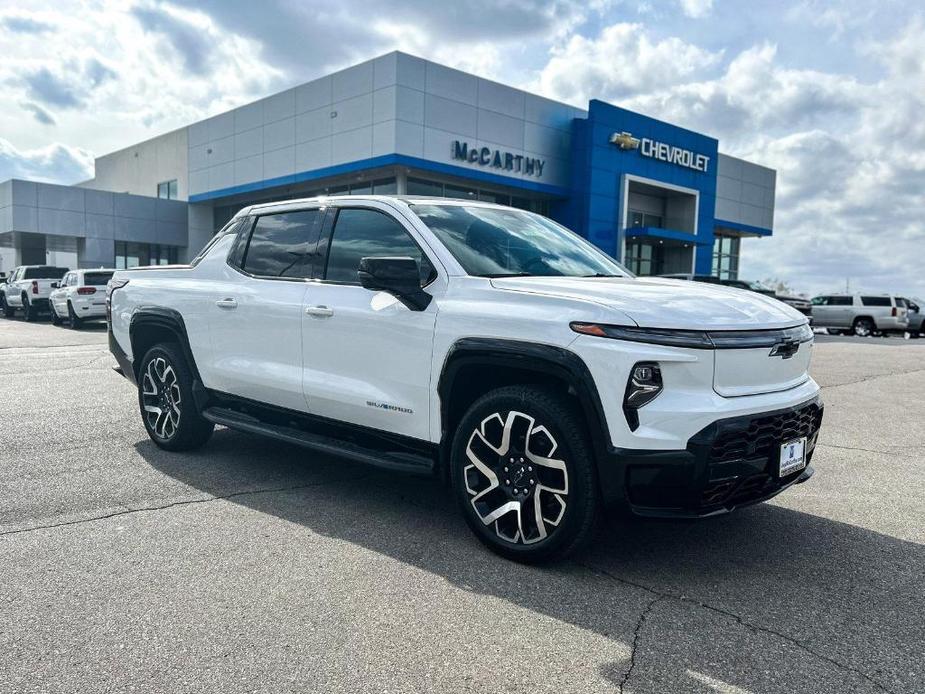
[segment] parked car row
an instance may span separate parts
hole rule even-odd
[[[85,269],[71,270],[61,267],[41,265],[26,265],[15,268],[8,277],[0,279],[0,313],[7,318],[12,318],[19,310],[26,321],[34,321],[49,315],[54,325],[61,325],[66,321],[73,329],[79,329],[86,321],[105,320],[105,300],[107,283],[115,271],[111,269]]]
[[[907,298],[891,294],[838,293],[817,296],[810,301],[801,297],[780,293],[758,282],[752,282],[736,279],[722,279],[716,276],[682,273],[662,276],[692,281],[724,285],[747,290],[774,297],[810,317],[814,328],[824,328],[831,334],[852,334],[860,336],[906,334],[914,338],[925,337],[922,308],[925,302],[916,298]]]

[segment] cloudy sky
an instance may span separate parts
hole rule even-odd
[[[595,97],[719,137],[721,150],[778,169],[778,191],[774,238],[743,243],[743,276],[784,279],[801,291],[821,291],[846,286],[917,294],[925,299],[925,6],[920,1],[710,0],[459,0],[449,3],[430,0],[305,2],[293,0],[173,2],[88,0],[35,2],[0,0],[0,82],[6,103],[0,111],[0,181],[13,176],[68,183],[91,177],[94,157],[396,48],[583,107]]]

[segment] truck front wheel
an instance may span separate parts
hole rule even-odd
[[[551,389],[534,386],[510,386],[491,391],[476,401],[462,418],[454,437],[451,454],[451,473],[454,491],[467,523],[481,541],[498,554],[517,561],[536,562],[560,559],[576,551],[589,540],[594,527],[599,505],[595,473],[590,445],[581,418],[570,400]]]
[[[143,422],[149,436],[156,445],[166,450],[178,451],[195,449],[205,444],[213,433],[214,425],[203,417],[196,408],[192,392],[193,377],[185,358],[174,343],[161,343],[149,349],[142,359],[138,373],[138,401]]]

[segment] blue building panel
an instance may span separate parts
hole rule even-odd
[[[606,252],[620,256],[625,212],[624,181],[646,179],[654,183],[682,188],[697,194],[696,234],[676,231],[695,246],[695,272],[711,272],[718,155],[718,141],[713,138],[593,99],[589,105],[587,119],[576,119],[573,125],[572,142],[571,203],[553,209],[563,216],[559,219]],[[610,142],[611,136],[627,133],[627,140],[624,146]],[[637,231],[628,237],[655,236],[654,230],[647,234]]]

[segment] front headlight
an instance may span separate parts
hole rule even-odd
[[[633,366],[627,383],[623,405],[624,412],[630,429],[635,432],[639,425],[638,410],[656,398],[663,391],[663,384],[659,365],[654,362],[639,362]]]

